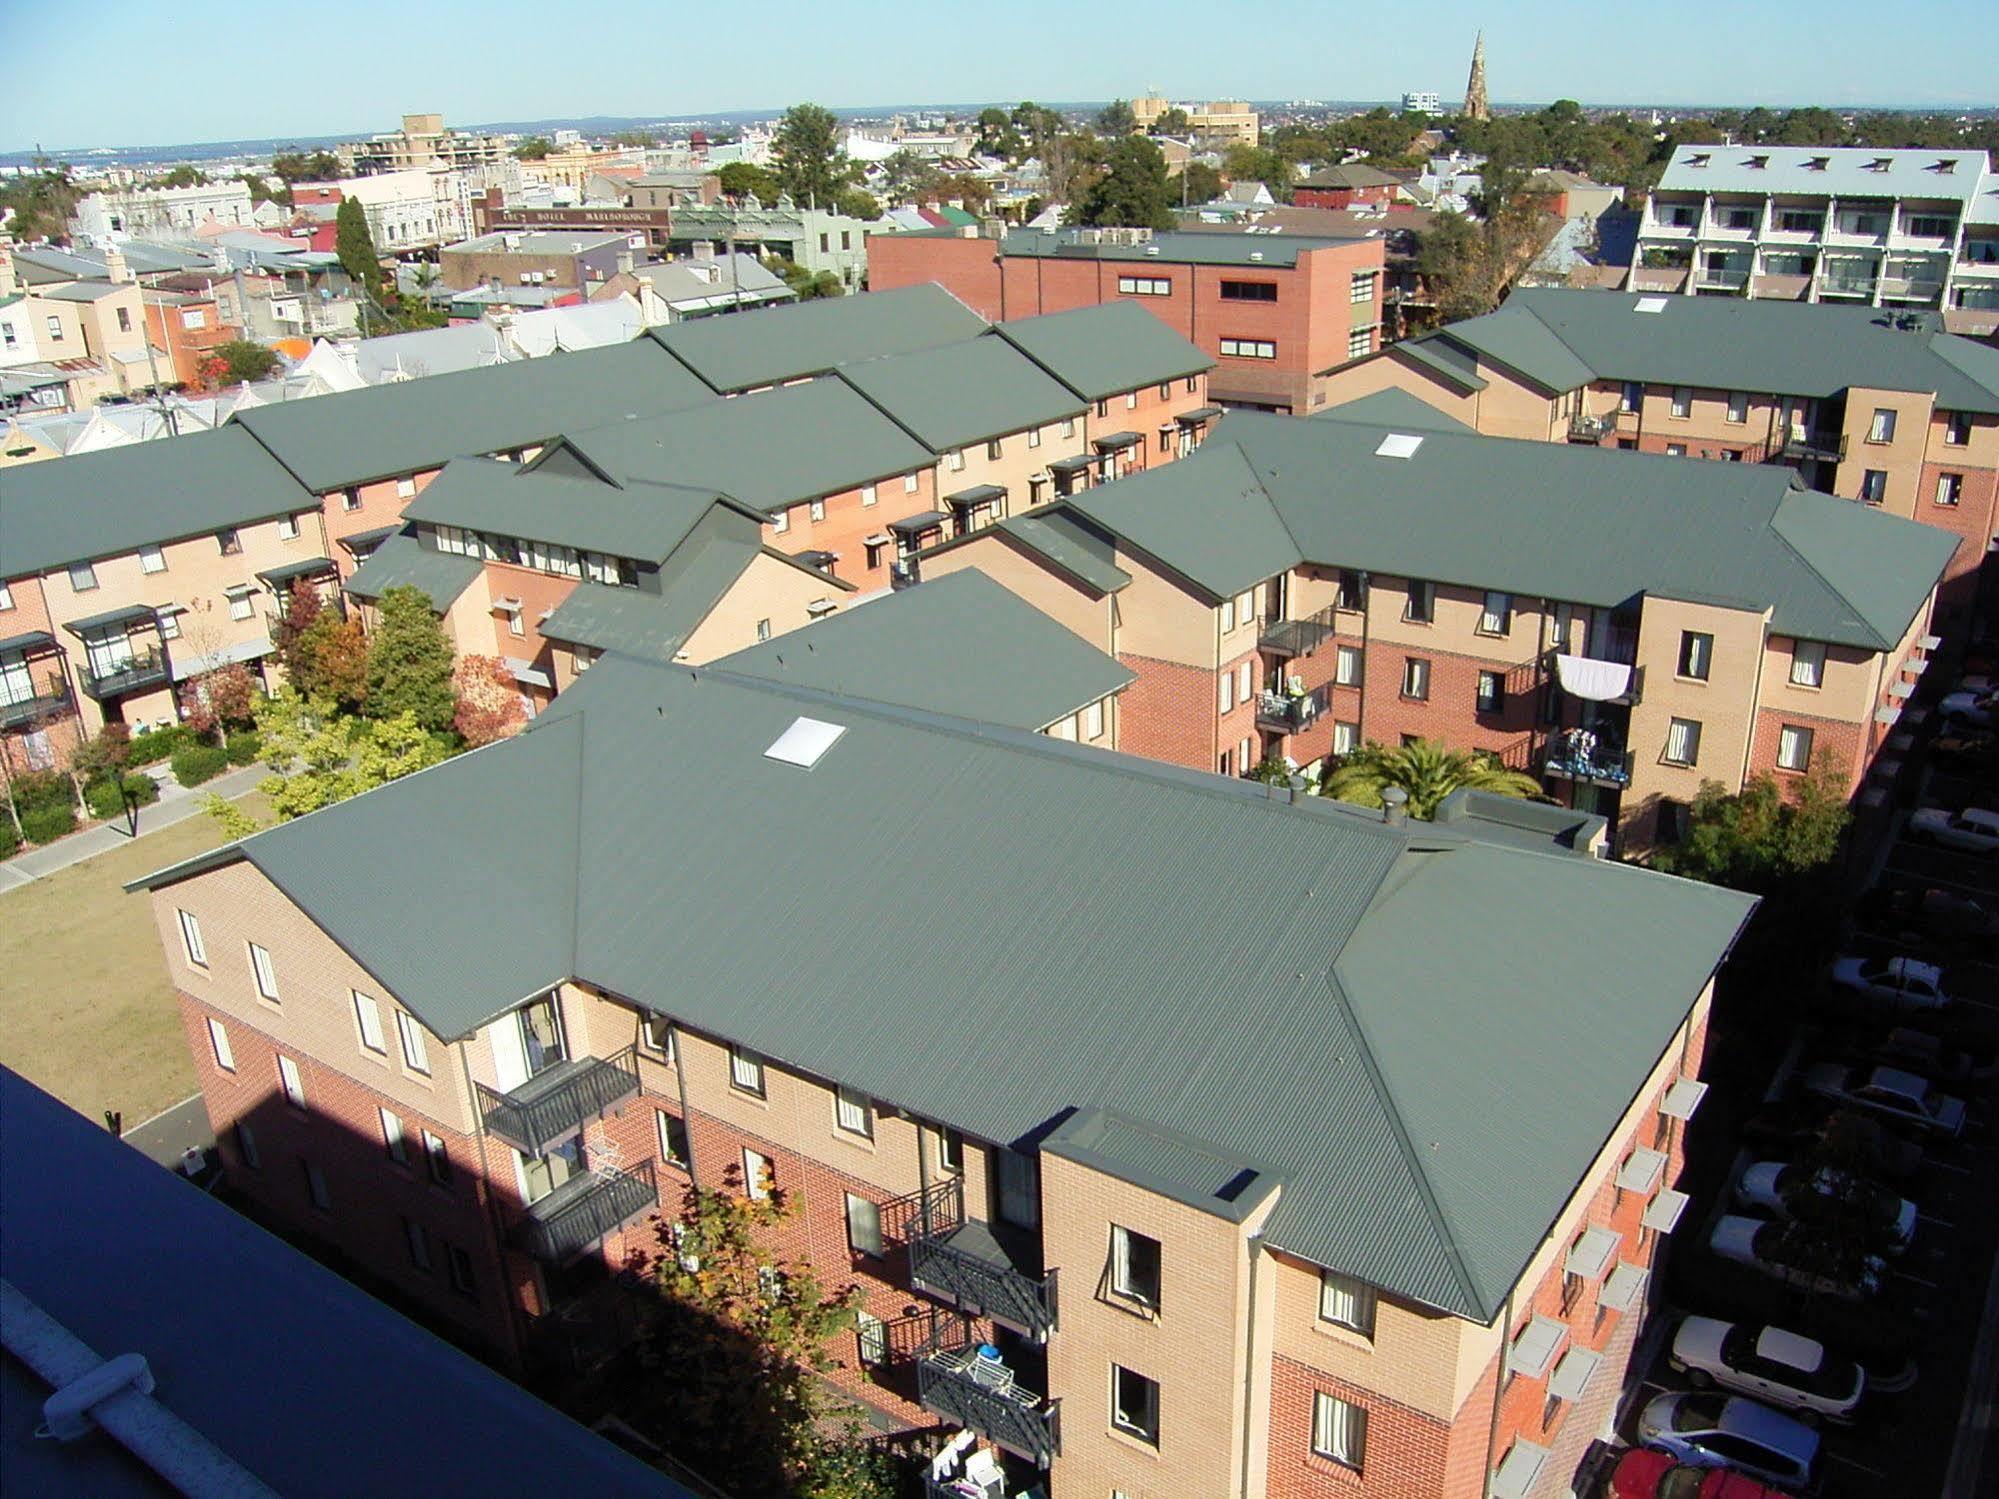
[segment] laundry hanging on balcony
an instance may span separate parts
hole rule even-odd
[[[1628,665],[1581,656],[1558,654],[1555,659],[1558,679],[1563,689],[1573,696],[1592,701],[1610,701],[1624,696],[1629,689],[1633,668]]]

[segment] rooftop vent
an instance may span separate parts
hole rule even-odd
[[[1949,158],[1940,158],[1928,169],[1933,172],[1941,174],[1951,174],[1955,172],[1957,165],[1957,160]]]
[[[1634,306],[1634,312],[1648,314],[1661,314],[1669,304],[1667,298],[1659,297],[1641,297]]]
[[[764,752],[766,758],[808,769],[812,768],[845,731],[845,726],[801,716]]]
[[[1705,168],[1711,163],[1711,153],[1697,153],[1686,158],[1685,165],[1691,168]]]
[[[1826,171],[1830,165],[1830,157],[1821,155],[1809,158],[1804,164],[1804,169],[1812,171]]]
[[[1888,172],[1892,166],[1892,158],[1883,156],[1871,159],[1866,165],[1864,169],[1871,172],[1882,173]]]
[[[1389,432],[1383,438],[1375,451],[1375,456],[1406,460],[1416,453],[1423,441],[1422,436]]]
[[[1744,165],[1751,169],[1761,170],[1767,168],[1770,158],[1766,155],[1755,155],[1746,159]]]
[[[1251,251],[1247,259],[1253,262],[1262,262],[1264,258],[1263,252],[1259,251]]]

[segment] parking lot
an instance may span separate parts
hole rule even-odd
[[[1911,834],[1910,815],[1919,806],[1999,809],[1999,781],[1984,773],[1939,772],[1925,763],[1939,725],[1930,721],[1912,733],[1911,770],[1886,843],[1851,873],[1857,922],[1842,923],[1828,910],[1818,951],[1801,942],[1793,972],[1802,992],[1735,1017],[1736,1033],[1719,1032],[1710,1052],[1721,1080],[1709,1118],[1701,1118],[1681,1186],[1695,1197],[1672,1245],[1658,1349],[1628,1405],[1621,1435],[1633,1441],[1638,1414],[1657,1395],[1696,1388],[1666,1357],[1674,1326],[1683,1313],[1789,1328],[1860,1362],[1871,1384],[1851,1424],[1823,1422],[1812,1493],[1830,1499],[1904,1495],[1924,1499],[1946,1493],[1946,1469],[1979,1392],[1967,1388],[1975,1348],[1988,1313],[1999,1234],[1999,1079],[1982,1073],[1999,1072],[1999,926],[1973,931],[1978,915],[1959,905],[1940,918],[1924,892],[1939,891],[1999,914],[1999,853],[1966,853]],[[1833,1104],[1814,1100],[1804,1081],[1814,1064],[1846,1065],[1855,1084],[1866,1083],[1877,1065],[1924,1076],[1924,1064],[1952,1075],[1932,1080],[1931,1091],[1963,1099],[1964,1123],[1957,1136],[1889,1116],[1885,1138],[1903,1138],[1921,1148],[1903,1176],[1883,1171],[1878,1180],[1917,1209],[1914,1234],[1903,1252],[1886,1254],[1879,1289],[1848,1302],[1823,1291],[1807,1292],[1711,1253],[1707,1240],[1722,1215],[1771,1216],[1737,1200],[1737,1185],[1751,1163],[1797,1156]],[[1827,981],[1827,961],[1836,955],[1873,959],[1908,958],[1936,965],[1949,1004],[1936,1009],[1834,989]],[[1988,1462],[1978,1493],[1999,1491],[1999,1476]],[[1936,1038],[1937,1051],[1916,1038],[1889,1039],[1900,1028]]]

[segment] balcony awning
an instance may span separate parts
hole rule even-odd
[[[1634,1150],[1618,1172],[1615,1181],[1620,1190],[1643,1194],[1650,1192],[1662,1177],[1667,1158],[1664,1153],[1647,1148],[1639,1148]]]
[[[553,683],[547,674],[537,669],[528,661],[522,658],[504,657],[503,662],[509,672],[517,682],[548,688],[552,687]]]
[[[1659,1112],[1666,1117],[1681,1120],[1691,1119],[1709,1090],[1709,1084],[1693,1078],[1681,1077],[1669,1087],[1659,1107]]]
[[[1079,454],[1051,461],[1048,467],[1052,473],[1071,474],[1088,470],[1096,465],[1097,459],[1095,455],[1087,454]]]
[[[1581,1396],[1602,1360],[1602,1355],[1578,1346],[1570,1346],[1549,1378],[1548,1393],[1558,1399],[1573,1401]]]
[[[1116,452],[1142,444],[1144,440],[1143,434],[1127,431],[1121,431],[1093,439],[1093,446],[1101,453]]]
[[[1536,1316],[1515,1338],[1508,1352],[1507,1365],[1509,1372],[1536,1379],[1547,1371],[1566,1338],[1568,1330],[1563,1322],[1544,1316]]]
[[[1663,1192],[1652,1202],[1643,1215],[1641,1221],[1644,1227],[1663,1233],[1670,1233],[1677,1225],[1690,1201],[1688,1194],[1670,1189]]]
[[[928,511],[891,522],[889,529],[897,535],[911,537],[920,535],[928,531],[941,529],[948,519],[944,512]]]
[[[371,552],[384,541],[400,533],[404,527],[398,524],[374,528],[338,538],[338,544],[352,555],[359,557]]]
[[[1557,653],[1556,658],[1557,677],[1562,688],[1573,696],[1590,701],[1609,701],[1624,696],[1629,688],[1633,668],[1628,665],[1586,657]]]
[[[1209,405],[1179,414],[1176,418],[1177,423],[1183,426],[1197,426],[1219,417],[1224,413],[1221,407]]]
[[[1599,1306],[1620,1312],[1628,1312],[1638,1303],[1649,1274],[1644,1268],[1629,1264],[1619,1264],[1606,1280],[1597,1297]]]
[[[268,636],[259,636],[253,639],[233,644],[203,655],[187,656],[174,655],[170,662],[172,680],[178,683],[228,665],[255,660],[272,653],[274,647]]]
[[[19,654],[48,649],[56,644],[55,638],[45,631],[30,631],[0,639],[0,655]]]
[[[323,557],[312,557],[291,562],[255,574],[258,579],[274,589],[297,579],[335,573],[338,569],[330,559]]]
[[[981,484],[946,496],[946,502],[958,510],[972,510],[995,503],[1005,498],[1007,492],[1004,486],[989,484]]]
[[[831,567],[837,560],[837,554],[827,550],[814,549],[800,552],[792,555],[792,560],[800,565],[816,570],[824,570]]]
[[[1602,1227],[1592,1227],[1583,1233],[1565,1261],[1565,1271],[1589,1281],[1602,1277],[1617,1253],[1622,1241],[1620,1234]]]
[[[80,639],[93,632],[103,630],[116,625],[140,622],[157,623],[156,611],[152,606],[132,605],[94,615],[67,623],[64,628]]]

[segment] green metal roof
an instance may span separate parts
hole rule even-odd
[[[1215,360],[1133,301],[1116,301],[995,325],[994,333],[1016,346],[1079,396],[1092,401],[1212,369]]]
[[[591,466],[623,483],[638,480],[718,490],[756,509],[773,510],[932,466],[935,456],[841,380],[819,379],[715,402],[698,410],[574,430],[564,443]],[[528,471],[563,467],[559,447],[547,450]]]
[[[856,698],[1037,731],[1127,686],[1135,674],[977,569],[966,569],[851,607],[814,624],[714,662],[712,669],[835,692]]]
[[[570,429],[632,414],[643,417],[712,402],[714,393],[651,341],[640,339],[627,343],[536,358],[254,408],[233,416],[315,493],[443,466],[448,459],[536,445]]]
[[[318,510],[318,500],[245,432],[224,428],[0,469],[0,578],[58,569],[72,562],[113,556],[282,515]]]
[[[962,546],[991,531],[1003,534],[1014,544],[1099,594],[1115,593],[1131,583],[1131,575],[1115,564],[1116,539],[1081,515],[1058,502],[1004,518],[991,527],[956,537],[926,550],[922,555],[930,556]]]
[[[840,368],[838,374],[926,445],[939,452],[1077,417],[1087,409],[1084,401],[1005,340],[983,336],[920,352],[886,357]]]
[[[440,1037],[461,1036],[554,981],[572,975],[706,1032],[990,1141],[1030,1140],[1082,1108],[1181,1133],[1286,1184],[1265,1232],[1271,1244],[1443,1311],[1489,1322],[1753,907],[1751,897],[1577,856],[1489,846],[1422,824],[1398,828],[1340,805],[1007,730],[706,671],[611,658],[591,671],[520,735],[139,882],[163,885],[235,856],[254,863]],[[1550,981],[1549,944],[1572,931],[1616,932],[1632,958],[1579,984]],[[809,770],[763,753],[802,715],[845,731]],[[755,849],[755,858],[709,858],[714,848]],[[1250,876],[1215,880],[1217,860]]]
[[[573,590],[539,627],[546,638],[668,663],[760,552],[758,524],[732,510],[716,508],[703,516],[660,569],[658,593],[585,583]]]
[[[404,510],[405,521],[463,527],[493,534],[547,542],[654,563],[666,558],[704,515],[723,499],[712,490],[635,480],[623,486],[521,467],[495,458],[462,458],[453,460]]]
[[[1135,243],[1092,242],[1081,236],[1089,231],[1066,229],[1021,229],[1008,232],[1001,243],[1005,256],[1095,259],[1166,264],[1215,265],[1242,268],[1292,269],[1301,252],[1330,247],[1351,247],[1356,241],[1352,238],[1175,231],[1157,232]]]
[[[1273,1174],[1191,1136],[1105,1109],[1079,1109],[1040,1142],[1043,1153],[1062,1157],[1231,1221],[1241,1222],[1281,1184]]]
[[[649,330],[652,337],[717,392],[730,393],[829,372],[838,365],[933,347],[979,336],[988,329],[985,321],[940,286],[930,283],[896,290],[816,300],[679,323]]]
[[[480,559],[425,548],[414,536],[398,535],[385,540],[356,570],[345,585],[345,593],[360,599],[375,599],[396,586],[414,586],[426,594],[435,611],[442,615],[484,570]]]
[[[1327,419],[1367,422],[1401,431],[1472,433],[1476,429],[1445,414],[1429,403],[1402,388],[1390,386],[1313,414],[1311,420]]]

